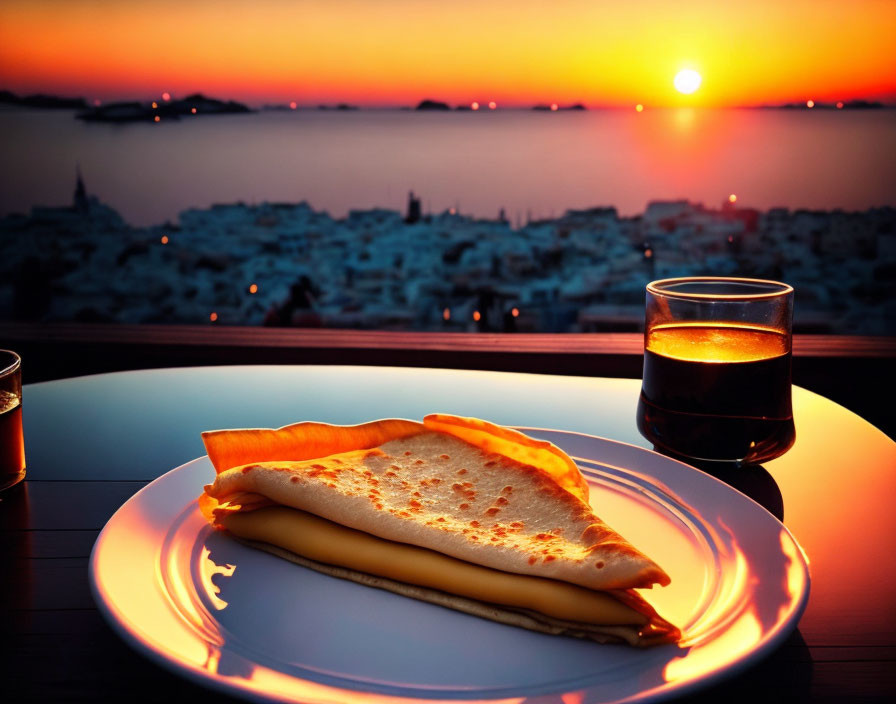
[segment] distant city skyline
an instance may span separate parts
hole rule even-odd
[[[176,97],[198,92],[257,105],[272,103],[310,105],[346,102],[366,107],[406,106],[428,97],[457,105],[495,102],[500,107],[582,103],[592,107],[685,105],[715,107],[856,100],[896,101],[896,52],[892,52],[892,30],[896,23],[896,3],[883,0],[714,3],[707,0],[684,3],[637,0],[622,4],[575,0],[547,3],[495,0],[443,3],[426,0],[239,1],[99,0],[6,0],[0,7],[0,87],[22,94],[43,92],[95,100],[146,99],[167,92]],[[687,68],[699,73],[703,80],[690,95],[677,92],[672,78]]]

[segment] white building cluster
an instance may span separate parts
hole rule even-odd
[[[131,228],[110,208],[85,195],[82,189],[72,208],[36,208],[28,215],[11,215],[0,221],[0,319],[142,323],[287,324],[324,327],[469,331],[488,330],[556,332],[639,329],[643,323],[644,285],[652,279],[689,275],[734,275],[785,280],[796,288],[795,325],[796,330],[861,334],[896,334],[896,210],[884,208],[859,213],[771,210],[767,214],[726,204],[717,210],[684,201],[652,202],[641,217],[621,218],[612,207],[568,212],[561,217],[514,228],[504,219],[484,220],[448,212],[420,218],[382,209],[355,211],[340,220],[301,204],[224,205],[182,212],[178,223],[145,228]]]

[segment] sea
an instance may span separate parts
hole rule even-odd
[[[176,222],[180,211],[221,203],[306,202],[339,218],[352,209],[385,208],[404,211],[411,190],[420,198],[424,212],[448,211],[494,219],[502,212],[513,224],[559,216],[567,210],[613,205],[624,216],[642,213],[650,200],[686,199],[715,207],[735,194],[738,205],[766,210],[772,207],[855,210],[896,205],[896,110],[668,109],[623,109],[545,112],[522,110],[427,112],[400,110],[300,110],[194,117],[157,123],[105,124],[81,122],[72,111],[35,110],[12,107],[0,109],[0,215],[26,213],[33,207],[71,204],[78,169],[89,193],[119,211],[128,223],[139,226]]]

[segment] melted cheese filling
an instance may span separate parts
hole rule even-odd
[[[312,560],[494,604],[533,610],[557,619],[599,625],[645,625],[648,618],[606,593],[551,579],[509,573],[470,563],[424,548],[387,540],[337,524],[306,512],[282,506],[276,506],[219,516],[218,523],[239,538],[268,543]]]

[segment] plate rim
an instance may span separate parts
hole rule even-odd
[[[673,696],[678,696],[716,684],[744,671],[770,655],[797,628],[808,604],[811,591],[811,574],[810,563],[807,553],[787,526],[758,502],[724,481],[685,462],[644,447],[627,442],[579,432],[528,426],[514,426],[522,432],[536,434],[540,432],[579,436],[591,440],[603,441],[635,451],[644,452],[679,466],[680,470],[687,472],[695,472],[703,479],[709,479],[717,483],[724,490],[734,492],[740,499],[745,500],[760,510],[782,530],[794,544],[804,579],[804,588],[797,599],[791,617],[785,622],[777,622],[764,639],[754,648],[721,670],[711,672],[699,679],[683,682],[678,689],[672,688]],[[650,697],[645,699],[631,698],[622,701],[650,702],[663,700],[667,698],[664,690],[657,698]]]
[[[643,453],[661,461],[677,465],[676,471],[716,482],[722,490],[732,492],[741,500],[746,499],[753,507],[758,508],[784,532],[794,545],[802,572],[804,586],[794,604],[791,614],[785,621],[778,620],[754,647],[720,669],[702,674],[695,678],[664,683],[649,690],[642,690],[613,701],[644,703],[662,701],[702,690],[739,674],[767,657],[796,629],[808,604],[811,588],[811,577],[808,557],[797,539],[785,525],[759,503],[725,482],[684,462],[632,443],[576,431],[528,426],[513,426],[516,430],[536,436],[541,433],[577,436],[587,442],[607,443],[637,454]],[[275,692],[255,689],[238,680],[224,679],[205,669],[183,661],[165,650],[141,639],[134,623],[129,629],[126,614],[116,612],[112,603],[107,603],[97,582],[97,565],[102,542],[114,519],[139,497],[167,477],[203,461],[210,461],[207,455],[201,455],[165,472],[143,486],[119,506],[106,522],[94,542],[88,563],[88,578],[91,595],[105,622],[136,652],[168,671],[202,687],[259,702],[294,702],[294,698]],[[434,692],[432,697],[350,689],[354,698],[368,698],[372,702],[393,698],[411,703],[452,701],[481,702],[496,702],[495,697],[459,698],[444,692]],[[315,685],[326,689],[339,690],[339,686],[311,681]],[[587,694],[595,685],[587,685],[583,691]],[[582,457],[599,464],[602,460]],[[324,702],[328,700],[307,699]]]

